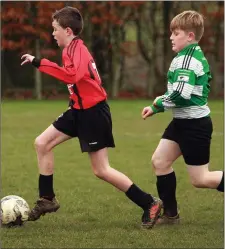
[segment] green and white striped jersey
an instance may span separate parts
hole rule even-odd
[[[168,81],[167,86],[167,92],[156,101],[156,106],[162,111],[168,109],[172,109],[173,115],[174,118],[189,119],[201,118],[206,116],[210,114],[210,110],[207,104],[210,87],[209,81],[212,79],[208,63],[199,45],[195,43],[190,45],[186,47],[178,53],[176,57],[172,60],[167,76]]]

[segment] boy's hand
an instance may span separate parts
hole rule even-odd
[[[153,115],[154,113],[151,107],[149,106],[146,107],[145,106],[142,112],[142,117],[144,120],[148,117]]]
[[[24,54],[23,56],[22,54],[21,60],[23,60],[23,63],[22,61],[21,66],[27,63],[32,63],[32,62],[35,57],[29,54]]]

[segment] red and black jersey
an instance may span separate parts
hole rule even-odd
[[[46,59],[41,59],[38,67],[39,71],[50,75],[64,82],[67,86],[70,94],[70,98],[72,103],[73,108],[78,109],[85,109],[89,108],[106,99],[107,95],[104,89],[103,90],[101,79],[99,75],[93,58],[85,45],[84,45],[82,40],[78,38],[74,38],[69,45],[63,49],[62,56],[63,67],[60,66]]]

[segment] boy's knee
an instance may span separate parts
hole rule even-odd
[[[191,178],[191,183],[194,187],[199,188],[204,188],[206,186],[204,178],[203,177],[201,178]]]
[[[152,167],[154,170],[158,168],[160,164],[160,160],[159,157],[158,157],[154,155],[153,155],[151,159],[151,163]]]
[[[47,144],[43,139],[42,140],[40,136],[36,138],[34,142],[34,144],[36,151],[46,151],[47,149]]]
[[[153,155],[151,160],[152,166],[154,170],[162,169],[166,169],[171,166],[169,162],[165,160],[161,157],[156,155]]]
[[[107,176],[109,173],[108,167],[96,167],[94,166],[93,168],[93,172],[95,176],[99,178],[104,180],[105,178],[106,180]]]
[[[102,179],[104,179],[106,174],[105,173],[103,170],[93,170],[94,175],[99,178]]]

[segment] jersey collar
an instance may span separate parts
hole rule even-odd
[[[199,44],[198,43],[195,43],[188,45],[182,49],[182,50],[178,52],[178,54],[182,53],[195,46]]]

